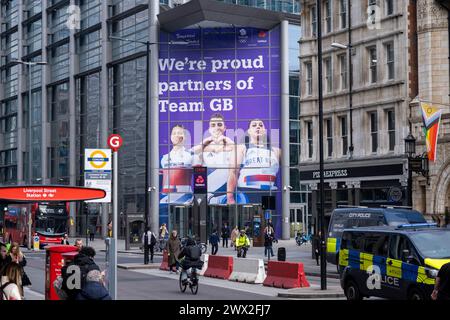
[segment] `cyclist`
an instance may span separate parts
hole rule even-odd
[[[186,244],[183,248],[177,258],[182,259],[181,265],[182,269],[181,279],[184,285],[188,280],[187,272],[189,268],[201,269],[203,266],[203,261],[200,260],[202,254],[201,249],[192,238],[189,237],[186,242]],[[195,281],[197,280],[195,277]]]
[[[245,230],[241,230],[240,233],[239,237],[236,238],[236,241],[237,257],[241,257],[241,255],[244,259],[246,256],[247,251],[250,246],[250,241],[245,232]]]

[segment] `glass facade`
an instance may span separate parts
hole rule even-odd
[[[69,1],[49,0],[45,9],[40,0],[19,1],[19,0],[1,2],[1,33],[0,37],[2,54],[0,65],[1,80],[0,97],[0,185],[23,183],[42,184],[69,184],[71,176],[75,175],[75,184],[83,185],[84,148],[101,148],[101,133],[100,122],[103,91],[107,92],[108,114],[108,133],[120,133],[126,142],[119,165],[121,176],[119,208],[120,212],[120,236],[125,236],[125,220],[127,215],[144,213],[145,141],[146,102],[145,97],[146,71],[145,46],[131,41],[111,40],[111,51],[105,54],[109,59],[106,71],[102,65],[105,49],[102,45],[102,11],[104,7],[101,0],[80,0],[75,2],[80,8],[80,30],[75,30],[75,52],[71,52],[71,38],[67,23],[70,16]],[[289,82],[291,161],[293,202],[302,201],[297,165],[300,151],[299,94],[300,83],[299,79],[298,40],[300,36],[300,26],[290,25],[289,30]],[[109,22],[108,35],[140,41],[148,41],[148,0],[111,0],[107,15]],[[245,6],[298,14],[300,10],[300,0],[234,0],[225,2]],[[88,227],[100,225],[98,204],[77,207],[76,232],[83,235]],[[70,139],[71,108],[75,108],[75,146],[76,160],[69,157]],[[29,66],[11,63],[15,60],[39,62],[47,58],[47,66]],[[212,216],[216,217],[234,216],[237,212],[216,208]],[[108,87],[102,89],[100,84],[103,71],[107,73]],[[76,94],[70,95],[68,82],[75,78]],[[171,7],[175,1],[169,0],[160,0],[160,4]],[[75,161],[76,173],[70,173],[70,161]],[[176,221],[181,214],[176,210],[170,213]],[[243,220],[250,211],[242,210]],[[75,66],[70,67],[70,61],[75,61]],[[89,221],[84,223],[88,211]],[[23,9],[23,15],[18,12]]]

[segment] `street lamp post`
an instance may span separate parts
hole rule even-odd
[[[28,163],[28,178],[30,185],[33,184],[32,173],[32,129],[31,131],[32,123],[32,111],[31,113],[32,105],[32,86],[31,71],[31,67],[37,65],[45,65],[48,63],[44,61],[33,62],[31,61],[14,60],[15,63],[19,64],[26,65],[28,70],[28,78],[29,82],[28,87],[28,126],[29,134],[28,136],[29,140]],[[32,225],[32,221],[31,210],[28,219],[28,249],[31,250],[32,240],[31,229]]]
[[[316,9],[317,7],[317,36],[318,58],[318,93],[319,115],[319,150],[320,190],[320,207],[319,211],[320,239],[320,257],[321,263],[320,267],[321,281],[321,290],[327,290],[326,267],[326,256],[325,233],[324,204],[324,152],[323,129],[323,97],[322,60],[322,35],[321,14],[322,0],[317,0]]]
[[[412,134],[410,133],[405,139],[405,152],[408,157],[408,163],[407,167],[408,173],[407,190],[408,196],[407,195],[408,202],[408,206],[412,207],[412,173],[411,160],[415,154],[416,153],[415,146],[416,140]]]

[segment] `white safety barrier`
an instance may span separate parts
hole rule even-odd
[[[208,267],[208,263],[209,255],[207,254],[203,254],[202,259],[201,259],[204,263],[202,268],[199,274],[199,275],[203,276]]]
[[[250,283],[263,283],[266,277],[266,273],[264,265],[263,259],[234,258],[233,265],[233,270],[229,278],[230,281],[234,281]]]

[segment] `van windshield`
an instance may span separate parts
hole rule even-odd
[[[385,225],[384,218],[382,214],[376,213],[365,213],[360,212],[356,213],[340,213],[333,216],[330,226],[329,232],[329,236],[338,238],[342,236],[344,229],[362,227],[378,226]]]
[[[385,216],[387,221],[388,225],[392,226],[396,226],[404,224],[408,224],[427,223],[427,222],[421,213],[417,211],[411,210],[395,210],[397,211],[386,210]]]
[[[446,231],[425,232],[421,232],[415,233],[410,235],[410,237],[416,247],[424,258],[441,259],[450,259],[450,230],[444,230]]]

